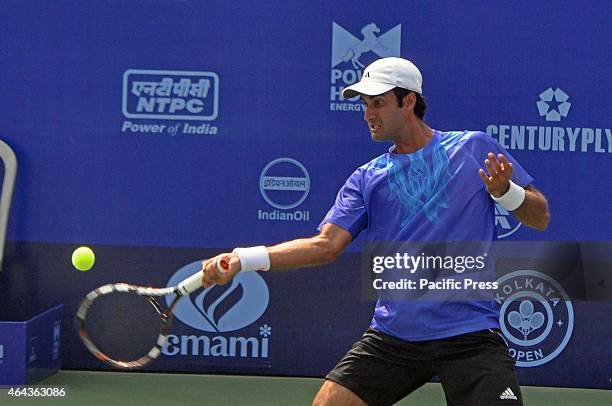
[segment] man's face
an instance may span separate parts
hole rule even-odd
[[[364,115],[364,119],[367,123],[373,140],[378,141],[393,141],[396,137],[400,136],[406,124],[406,120],[404,110],[398,106],[397,98],[392,90],[380,95],[372,96],[362,95],[361,98],[365,108]]]

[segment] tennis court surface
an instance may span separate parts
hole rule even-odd
[[[25,405],[85,405],[89,406],[104,405],[258,405],[309,405],[322,382],[320,378],[308,378],[247,376],[229,376],[181,374],[97,372],[85,371],[61,371],[56,374],[38,383],[38,385],[63,387],[67,388],[67,397],[59,399],[3,399],[1,403]],[[554,405],[578,405],[583,406],[612,405],[612,391],[586,389],[527,387],[522,387],[525,405],[535,406]],[[430,382],[397,405],[422,405],[433,406],[446,404],[440,384]]]

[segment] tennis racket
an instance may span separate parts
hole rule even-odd
[[[143,287],[122,283],[104,285],[89,292],[81,302],[76,315],[76,327],[80,338],[88,350],[97,358],[115,368],[126,370],[142,368],[153,361],[160,355],[162,347],[166,342],[174,308],[180,299],[202,288],[203,271],[198,271],[175,286],[164,288]],[[219,272],[224,273],[229,269],[228,261],[222,258],[217,261],[216,265]],[[169,295],[176,295],[165,310],[158,300]]]

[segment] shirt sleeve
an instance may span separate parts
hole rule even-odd
[[[362,170],[360,168],[351,175],[340,190],[337,196],[334,204],[320,224],[318,228],[320,231],[324,224],[331,223],[343,228],[350,232],[355,241],[360,232],[367,227],[367,212],[364,200],[361,186],[362,182]]]

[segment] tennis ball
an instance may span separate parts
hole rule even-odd
[[[86,271],[90,270],[93,266],[95,261],[95,256],[93,252],[89,247],[81,246],[74,251],[72,255],[72,263],[75,268],[80,271]]]

